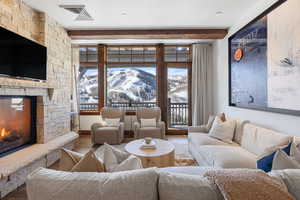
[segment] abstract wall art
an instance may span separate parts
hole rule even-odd
[[[229,105],[237,107],[261,110],[296,115],[300,115],[300,11],[299,13],[300,4],[299,0],[280,0],[229,38]]]

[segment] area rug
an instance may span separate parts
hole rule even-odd
[[[175,166],[196,166],[197,164],[196,162],[189,153],[188,150],[187,145],[183,144],[179,144],[173,143],[175,147]],[[101,145],[96,145],[92,147],[96,150],[95,152],[97,156],[102,157],[103,157],[103,148],[101,148]],[[119,145],[111,145],[113,146],[120,150],[125,151],[125,147],[126,143],[123,143]]]

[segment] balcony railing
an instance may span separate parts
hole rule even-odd
[[[187,126],[188,124],[188,103],[169,103],[168,106],[168,123],[172,126]]]
[[[188,124],[188,103],[173,103],[169,102],[168,105],[168,122],[171,127],[176,126],[187,126]],[[122,108],[128,110],[134,110],[140,108],[149,108],[154,107],[156,106],[156,102],[110,102],[106,105],[109,107]],[[89,111],[98,110],[98,104],[96,103],[81,103],[80,106],[81,111]]]
[[[156,106],[156,102],[134,102],[128,101],[130,102],[110,102],[106,105],[110,107],[123,108],[127,110],[134,110],[138,108],[149,108],[154,107]]]
[[[96,103],[80,103],[80,110],[83,111],[91,111],[98,110],[98,104]]]

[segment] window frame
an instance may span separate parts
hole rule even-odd
[[[89,66],[97,66],[98,72],[98,109],[96,110],[80,110],[80,115],[99,115],[101,110],[103,106],[103,100],[104,96],[102,91],[104,87],[103,82],[100,77],[103,77],[103,67],[104,69],[103,60],[104,60],[103,51],[105,52],[104,47],[103,45],[81,45],[80,48],[97,48],[97,61],[95,62],[81,62],[80,60],[80,67]]]
[[[191,94],[192,72],[192,44],[182,44],[170,45],[160,44],[138,45],[105,45],[101,44],[97,45],[91,45],[79,46],[82,47],[98,47],[98,62],[80,62],[80,66],[85,65],[98,65],[98,76],[104,78],[98,78],[99,83],[98,84],[98,96],[99,94],[98,110],[90,112],[91,111],[80,111],[80,115],[99,115],[102,108],[106,105],[107,87],[107,66],[110,65],[152,65],[156,66],[156,105],[162,108],[162,120],[167,123],[167,117],[163,115],[163,114],[167,112],[167,103],[168,97],[165,93],[167,90],[167,68],[172,66],[173,67],[179,67],[186,66],[188,69],[188,92],[189,114],[189,120],[188,125],[191,125],[191,112]],[[108,47],[129,48],[152,47],[156,49],[154,62],[132,62],[132,58],[130,62],[109,62],[107,59]],[[188,60],[186,61],[178,61],[176,53],[176,61],[165,61],[165,54],[164,47],[189,47]],[[186,130],[182,130],[170,128],[169,129],[167,125],[168,134],[176,134],[186,132]],[[130,110],[127,112],[131,112]]]
[[[163,53],[164,61],[164,65],[166,69],[166,72],[164,76],[167,81],[168,77],[168,73],[167,72],[169,67],[176,68],[176,67],[181,68],[184,66],[187,68],[188,72],[188,106],[189,104],[188,113],[188,126],[191,126],[192,124],[192,112],[191,104],[192,106],[191,97],[191,93],[192,87],[191,89],[192,83],[192,45],[188,44],[184,45],[186,44],[181,45],[177,44],[179,45],[164,45],[164,47],[177,47],[175,48],[182,47],[187,47],[189,48],[188,57],[187,61],[178,61],[177,56],[177,50],[176,53],[176,61],[166,61],[165,56],[165,50]],[[170,128],[169,123],[167,126],[169,135],[170,134],[176,134],[181,133],[186,131],[174,128]],[[168,95],[166,95],[167,100],[168,99]],[[166,112],[168,111],[167,109]]]
[[[185,44],[181,45],[177,44],[178,45],[164,45],[164,48],[172,47],[176,48],[175,54],[167,53],[166,54],[165,49],[163,53],[164,59],[165,64],[166,63],[188,63],[192,62],[192,47],[191,45],[187,45]],[[180,55],[180,52],[179,54],[177,48],[181,48],[179,47],[185,48],[189,48],[189,49],[188,53],[183,53],[181,54],[187,55],[187,60],[185,61],[178,61],[178,55]],[[170,61],[166,60],[166,55],[175,55],[176,59],[176,61],[174,60],[175,61]]]
[[[105,60],[106,65],[115,65],[113,64],[122,65],[152,65],[150,64],[156,65],[157,61],[157,50],[155,45],[107,45],[107,56]],[[108,60],[108,48],[119,48],[119,54],[113,54],[116,55],[130,55],[131,59],[130,58],[130,62],[121,62],[119,59],[119,62],[113,62]],[[155,48],[156,50],[154,54],[145,54],[143,49],[143,54],[133,54],[131,49],[130,54],[121,54],[120,52],[120,48],[151,48]],[[132,57],[135,55],[144,55],[142,56],[149,55],[155,55],[155,60],[152,62],[144,62],[146,61],[140,62],[131,62],[133,61]]]

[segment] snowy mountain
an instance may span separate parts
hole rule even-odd
[[[109,72],[107,75],[107,81],[108,85],[107,86],[108,90],[107,95],[108,101],[118,102],[122,102],[131,100],[137,102],[141,102],[145,101],[152,102],[156,100],[156,80],[154,75],[144,71],[134,68],[130,68],[128,69],[121,69],[123,70]]]
[[[112,70],[107,73],[107,100],[114,102],[127,102],[131,100],[135,102],[156,102],[156,79],[155,75],[149,72],[142,70],[138,68],[125,68],[120,70]],[[98,81],[97,76],[92,74],[90,75],[83,75],[81,79],[80,78],[79,89],[81,98],[81,102],[94,103],[98,101],[98,95],[97,86]],[[187,80],[186,76],[177,74],[173,76],[169,77],[169,82],[168,86],[169,92],[169,96],[172,100],[172,102],[187,102]]]

